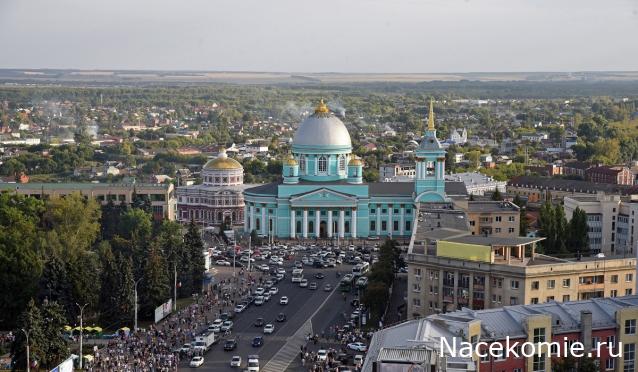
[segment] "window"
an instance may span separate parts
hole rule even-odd
[[[610,295],[610,297],[617,297],[617,290],[611,290]]]
[[[545,328],[534,328],[533,333],[533,342],[536,343],[545,342]]]
[[[304,155],[300,155],[299,160],[299,169],[301,173],[305,173],[306,171],[306,159]]]
[[[605,365],[605,369],[608,370],[614,370],[615,368],[615,359],[610,357],[606,359]]]
[[[495,233],[501,233],[501,228],[495,228]]]
[[[636,333],[636,319],[627,319],[629,320],[625,320],[624,331],[624,333],[628,335],[632,335]]]
[[[513,228],[508,228],[508,233],[514,233],[515,231],[515,229]]]
[[[414,298],[413,301],[413,305],[417,307],[420,307],[421,303],[420,304],[420,299],[416,298]]]
[[[547,296],[546,301],[547,302],[554,301],[554,296]]]
[[[308,221],[308,232],[312,233],[313,231],[314,233],[314,221]]]
[[[625,295],[627,296],[632,294],[632,289],[630,288],[625,290]]]
[[[623,347],[623,351],[624,365],[623,372],[634,372],[635,364],[635,346],[634,342],[629,344],[624,344]]]
[[[321,156],[318,160],[318,172],[327,172],[327,160],[325,156]]]
[[[419,292],[421,291],[421,287],[419,283],[413,283],[413,292]]]
[[[625,275],[625,281],[627,282],[631,282],[633,279],[633,274],[629,273]]]
[[[611,335],[613,336],[607,336],[606,340],[607,344],[607,348],[611,348],[615,347],[615,336]]]
[[[555,280],[548,280],[547,283],[547,289],[554,289],[555,287]]]
[[[565,302],[569,302],[570,300],[570,295],[563,295],[562,301]]]
[[[539,303],[538,298],[534,297],[536,298],[531,298],[531,304],[537,304]]]
[[[502,221],[502,217],[500,216],[496,216],[495,219],[496,222],[500,222]]]
[[[370,229],[371,231],[375,231],[376,229],[376,221],[370,221]]]
[[[398,231],[399,229],[399,221],[393,221],[393,231]]]
[[[518,303],[518,298],[516,297],[510,297],[510,305],[517,305]]]
[[[339,160],[339,171],[341,172],[345,171],[346,165],[345,157],[344,155],[340,155]]]
[[[592,337],[592,349],[597,349],[601,341],[600,337]]]
[[[565,288],[569,288],[570,286],[570,279],[563,279],[563,284],[561,285]]]
[[[519,289],[519,281],[515,280],[512,280],[511,283],[511,289]]]
[[[541,354],[542,355],[535,354],[533,358],[533,372],[545,372],[545,356]]]
[[[618,283],[618,275],[612,275],[611,278],[611,282],[614,283]]]
[[[509,222],[515,222],[515,217],[513,216],[509,216],[508,219]]]
[[[371,209],[370,212],[371,214],[375,214],[376,213],[376,209]]]
[[[405,230],[407,231],[411,231],[411,221],[405,221]]]
[[[414,268],[414,270],[413,270],[415,275],[420,276],[421,276],[421,268]]]
[[[492,285],[493,287],[502,288],[503,280],[502,278],[493,278],[492,281]]]
[[[382,231],[386,231],[387,229],[387,221],[382,221],[381,226]]]
[[[539,281],[533,281],[531,284],[531,289],[534,290],[538,290],[539,288]]]

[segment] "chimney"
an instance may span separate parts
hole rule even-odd
[[[581,341],[583,344],[585,350],[591,350],[592,346],[592,312],[589,310],[581,310],[580,326],[581,334]]]

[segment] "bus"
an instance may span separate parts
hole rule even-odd
[[[292,274],[292,279],[291,279],[293,283],[300,283],[303,278],[303,269],[293,269]]]
[[[365,275],[369,270],[370,266],[368,262],[364,262],[354,266],[352,269],[352,273],[354,277],[359,277]]]
[[[354,281],[354,276],[351,274],[346,274],[341,280],[339,284],[340,291],[343,292],[350,292],[352,288]]]

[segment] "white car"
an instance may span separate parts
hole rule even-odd
[[[355,366],[361,366],[363,365],[364,357],[363,355],[359,354],[354,356],[354,362]]]
[[[286,272],[284,268],[278,268],[276,272],[279,274],[284,274],[284,276]]]
[[[354,350],[356,351],[360,351],[364,352],[367,351],[367,346],[364,344],[360,342],[354,342],[356,343],[351,343],[347,344],[348,349]]]
[[[240,313],[244,311],[245,310],[245,306],[241,304],[239,304],[235,306],[234,311],[236,313]]]
[[[263,333],[266,334],[272,334],[274,332],[275,328],[273,324],[267,324],[264,326]]]
[[[306,279],[302,279],[299,285],[299,287],[304,288],[308,287],[308,280]]]
[[[221,266],[231,266],[231,263],[229,261],[223,260],[217,260],[216,263],[216,265]]]
[[[248,358],[247,363],[248,371],[251,372],[259,372],[260,368],[259,363],[259,359],[257,355],[249,355]]]
[[[219,333],[221,330],[221,326],[223,322],[221,319],[216,319],[209,325],[208,330],[213,332],[215,333]]]
[[[233,356],[231,360],[230,365],[232,367],[241,367],[242,360],[241,356]]]
[[[265,292],[263,296],[265,302],[268,302],[271,298],[271,293],[269,292]]]
[[[327,350],[323,349],[319,350],[318,349],[317,356],[317,360],[322,361],[326,361],[327,357]]]
[[[196,356],[192,358],[189,364],[189,366],[194,368],[199,367],[204,364],[204,358],[201,356]]]
[[[260,287],[259,287],[255,290],[254,294],[257,296],[260,296],[264,294],[265,290],[264,288]]]
[[[282,296],[279,301],[279,304],[282,305],[287,305],[289,300],[287,296]]]
[[[278,288],[276,287],[271,287],[269,292],[270,292],[271,295],[275,295],[278,294]]]
[[[232,330],[233,326],[233,322],[231,321],[224,321],[221,327],[220,326],[220,330],[224,332]]]
[[[256,306],[260,306],[264,304],[265,301],[264,296],[257,296],[254,301],[254,303]]]

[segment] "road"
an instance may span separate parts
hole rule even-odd
[[[252,305],[242,313],[235,315],[233,333],[229,338],[238,339],[238,347],[232,351],[223,351],[223,339],[204,355],[205,363],[197,370],[208,371],[235,371],[239,369],[230,367],[230,361],[233,355],[241,355],[244,369],[247,361],[247,355],[258,354],[262,369],[300,328],[311,325],[312,332],[316,334],[328,333],[328,327],[338,319],[344,319],[342,314],[350,304],[344,300],[338,288],[339,278],[336,277],[336,270],[342,273],[351,272],[352,265],[340,265],[336,268],[317,269],[304,267],[304,277],[310,282],[317,282],[318,290],[311,290],[307,288],[300,288],[297,283],[292,283],[290,277],[292,263],[288,260],[284,265],[287,271],[286,278],[277,284],[280,293],[271,297],[270,301],[261,306]],[[253,324],[258,317],[263,317],[266,323],[271,323],[275,325],[275,332],[270,335],[264,335],[262,327],[255,327]],[[264,344],[260,347],[252,347],[252,339],[257,335],[264,336]],[[282,323],[275,322],[275,318],[281,311],[287,315],[287,321]],[[289,296],[289,305],[279,305],[280,296]],[[322,271],[325,275],[325,279],[315,279],[314,274]],[[331,283],[333,290],[329,292],[324,291],[323,286],[327,283]],[[189,370],[186,362],[180,370]],[[277,359],[285,360],[286,356],[278,355]],[[272,367],[277,360],[273,360],[269,369],[278,369]],[[299,350],[300,344],[295,349],[295,355]]]

